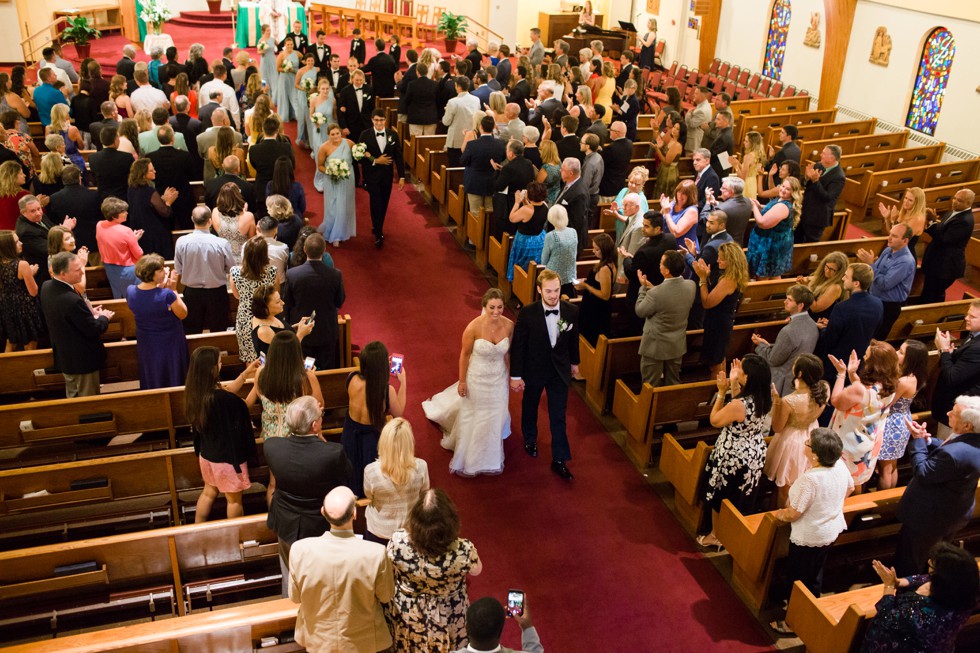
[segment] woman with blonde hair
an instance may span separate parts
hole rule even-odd
[[[792,177],[787,179],[781,184],[779,197],[772,200],[763,208],[757,200],[752,200],[753,212],[756,222],[748,241],[747,256],[752,274],[761,280],[780,276],[792,269],[793,231],[799,222],[802,202],[802,189],[799,181]]]
[[[595,98],[594,104],[603,106],[606,110],[601,119],[607,126],[611,123],[613,115],[613,96],[616,91],[616,75],[614,67],[611,61],[605,61],[602,65],[600,78],[596,85],[598,92]]]
[[[411,424],[405,418],[397,417],[387,423],[381,432],[378,447],[378,459],[367,466],[364,471],[364,495],[370,502],[365,511],[367,526],[364,539],[386,545],[393,532],[403,527],[411,508],[431,486],[426,461],[415,456],[415,440]]]
[[[561,162],[558,154],[557,147],[554,141],[549,139],[542,140],[539,146],[539,151],[542,161],[542,165],[535,180],[546,185],[547,193],[547,201],[549,206],[554,204],[560,191],[561,180],[560,169]]]
[[[58,104],[51,108],[51,122],[46,129],[46,134],[58,134],[64,139],[66,156],[83,172],[83,185],[86,185],[86,162],[78,150],[85,149],[84,141],[78,128],[71,124],[68,105]]]
[[[218,128],[215,144],[208,148],[206,156],[211,166],[205,166],[204,182],[209,181],[215,177],[222,168],[225,158],[233,155],[239,159],[240,170],[246,170],[245,155],[244,150],[235,144],[235,132],[231,127],[223,126]]]
[[[479,137],[480,131],[480,125],[483,118],[487,116],[487,113],[481,109],[474,112],[472,116],[471,129],[465,130],[461,148],[461,150],[465,150],[467,145],[472,141]]]
[[[747,287],[749,280],[748,265],[742,249],[738,244],[730,241],[719,247],[717,264],[720,272],[717,282],[712,284],[709,278],[710,267],[702,258],[694,262],[694,271],[699,278],[698,291],[705,311],[703,321],[704,334],[701,355],[701,363],[709,366],[711,375],[715,376],[724,372],[726,356],[734,322],[734,316],[743,293]]]
[[[745,181],[744,196],[750,199],[757,199],[758,189],[762,186],[761,179],[766,158],[766,154],[762,135],[755,131],[750,131],[745,137],[743,144],[743,153],[741,159],[736,155],[730,156],[735,174]]]
[[[271,97],[267,94],[262,94],[256,98],[254,106],[250,109],[246,111],[245,120],[245,128],[246,136],[250,145],[253,145],[263,138],[263,124],[268,117],[273,114],[272,102]]]
[[[56,151],[49,151],[42,157],[38,175],[33,179],[31,184],[34,194],[49,197],[64,187],[61,179],[61,175],[64,168],[64,161],[60,153]]]
[[[918,238],[923,232],[926,226],[927,216],[926,198],[923,189],[919,187],[913,187],[906,190],[900,206],[887,207],[884,203],[879,203],[878,210],[882,217],[885,234],[896,224],[906,224],[912,229],[912,236],[909,241],[908,248],[915,256],[915,248]]]
[[[20,164],[16,161],[10,160],[0,164],[0,230],[14,230],[20,213],[18,203],[21,197],[30,193],[22,187],[26,182],[26,177]]]
[[[139,134],[152,130],[154,126],[152,120],[151,112],[145,109],[138,110],[134,116]]]
[[[112,77],[110,81],[109,92],[109,99],[115,103],[120,117],[124,119],[133,117],[135,112],[132,106],[131,100],[127,93],[127,81],[125,77],[117,74]]]
[[[847,293],[843,287],[843,278],[849,264],[847,256],[842,251],[828,253],[818,264],[813,274],[809,277],[797,276],[797,283],[806,284],[814,295],[814,301],[809,310],[811,317],[815,320],[822,318],[829,318],[830,313],[837,302],[847,298]]]
[[[175,101],[178,96],[186,96],[189,101],[189,114],[193,119],[198,119],[198,99],[197,92],[190,87],[188,76],[186,72],[180,72],[174,80],[174,91],[170,93],[171,112],[177,114]]]

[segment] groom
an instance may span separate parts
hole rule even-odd
[[[517,318],[510,354],[511,374],[510,388],[515,392],[524,391],[522,403],[522,429],[526,452],[533,457],[537,456],[537,421],[538,405],[542,391],[546,391],[552,439],[552,470],[566,481],[574,478],[565,464],[571,457],[566,431],[566,414],[568,391],[572,376],[578,373],[579,349],[578,308],[567,302],[560,301],[561,280],[556,272],[544,268],[536,278],[541,300],[523,307]]]
[[[397,166],[399,178],[398,183],[399,190],[404,189],[405,179],[404,162],[399,141],[395,132],[386,128],[386,114],[384,109],[375,109],[372,114],[373,127],[362,132],[358,141],[365,144],[371,159],[363,163],[364,168],[363,173],[366,190],[369,192],[372,229],[376,239],[375,246],[381,248],[384,242],[383,228],[390,198],[393,179],[392,163]]]

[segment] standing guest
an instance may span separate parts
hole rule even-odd
[[[254,204],[255,191],[253,185],[241,176],[241,161],[237,156],[229,155],[223,160],[220,175],[204,183],[205,194],[204,199],[206,207],[215,207],[220,191],[226,183],[232,183],[238,186],[243,198],[250,206]]]
[[[736,176],[730,176],[721,181],[720,201],[717,200],[714,191],[707,192],[704,205],[700,213],[699,220],[703,223],[707,218],[707,214],[715,210],[724,212],[727,217],[725,225],[727,232],[737,244],[746,244],[745,236],[750,219],[753,218],[753,202],[744,195],[745,181]]]
[[[686,328],[689,312],[695,296],[695,288],[692,282],[683,278],[684,260],[676,250],[668,250],[661,256],[660,271],[664,281],[655,286],[640,269],[636,272],[640,282],[639,295],[635,304],[635,314],[645,320],[639,349],[641,375],[644,382],[655,386],[680,384],[681,361],[687,350]]]
[[[811,465],[807,449],[810,433],[818,427],[817,418],[821,415],[830,399],[830,387],[823,379],[823,363],[815,356],[806,352],[793,359],[791,374],[792,382],[791,391],[781,398],[774,391],[773,403],[772,427],[774,434],[767,450],[763,472],[777,487],[778,507],[786,507],[791,486]]]
[[[960,395],[946,417],[953,435],[944,442],[935,442],[926,431],[924,423],[911,425],[913,437],[910,444],[910,453],[913,475],[899,503],[898,518],[902,522],[895,562],[899,573],[904,575],[922,573],[927,567],[927,556],[930,549],[942,540],[949,540],[970,521],[974,513],[976,488],[980,477],[980,397]]]
[[[536,181],[544,184],[547,190],[547,201],[549,206],[553,206],[561,189],[561,163],[555,143],[549,140],[542,140],[539,148],[541,161],[537,166],[538,170]],[[525,147],[525,157],[529,148]],[[537,129],[531,127],[529,129]]]
[[[45,282],[40,291],[41,306],[54,352],[55,364],[65,377],[67,398],[97,395],[100,393],[99,372],[105,360],[105,350],[101,337],[114,313],[99,306],[90,307],[84,298],[76,292],[75,285],[81,283],[84,277],[84,263],[78,256],[70,252],[61,252],[52,258],[52,278]]]
[[[843,280],[849,265],[848,257],[842,252],[831,252],[819,262],[813,274],[809,277],[797,276],[797,283],[806,284],[814,295],[814,301],[809,310],[811,316],[815,321],[824,318],[829,318],[834,307],[842,298],[846,299],[849,293],[844,293]]]
[[[71,124],[71,119],[69,115],[69,107],[65,105],[55,105],[51,111],[51,123],[46,128],[46,134],[56,134],[62,137],[65,148],[64,155],[74,164],[82,169],[85,167],[85,162],[79,150],[85,149],[85,142],[80,130]],[[86,118],[84,124],[89,124],[91,120]]]
[[[697,188],[698,208],[699,213],[703,210],[707,197],[707,192],[709,189],[716,194],[720,193],[721,183],[719,177],[710,166],[710,158],[711,154],[709,150],[702,148],[698,148],[694,153],[692,157],[692,164],[696,174],[694,182]]]
[[[152,86],[149,81],[149,76],[146,69],[137,69],[134,73],[134,79],[138,87],[131,95],[130,99],[133,110],[137,112],[144,110],[151,112],[158,107],[169,108],[169,100],[165,94],[160,90]]]
[[[173,102],[175,109],[175,115],[169,118],[169,123],[175,134],[175,142],[183,139],[191,156],[193,167],[189,174],[192,180],[201,180],[203,173],[203,162],[198,150],[197,137],[203,129],[202,123],[196,118],[191,116],[189,110],[192,105],[190,99],[185,95],[179,95]]]
[[[37,298],[38,288],[34,278],[38,268],[19,258],[22,249],[22,245],[16,233],[10,230],[0,230],[0,341],[5,342],[5,352],[12,352],[19,349],[26,351],[36,349],[38,339],[44,331],[40,306]]]
[[[928,350],[922,342],[917,340],[906,340],[897,352],[901,375],[896,386],[894,401],[889,408],[884,427],[882,446],[878,462],[879,490],[896,488],[898,480],[897,461],[904,457],[910,434],[906,421],[912,421],[911,404],[915,397],[928,382]]]
[[[382,605],[391,601],[395,591],[391,565],[382,546],[356,537],[353,529],[357,511],[356,496],[349,488],[341,486],[330,491],[323,502],[321,513],[331,528],[317,538],[310,537],[295,542],[289,552],[289,598],[300,606],[296,621],[296,642],[312,653],[328,653],[336,651],[356,651],[366,653],[388,650],[392,645],[392,638],[385,621]]]
[[[639,55],[639,66],[644,69],[649,70],[653,70],[655,66],[657,35],[657,20],[651,17],[648,21],[647,30],[640,41],[641,49]]]
[[[583,155],[582,166],[582,184],[588,191],[589,202],[586,208],[586,218],[589,228],[596,226],[594,222],[595,210],[599,200],[599,190],[601,181],[604,174],[604,163],[599,151],[599,137],[594,134],[585,134],[581,141]]]
[[[135,66],[134,58],[136,54],[135,47],[131,44],[126,44],[122,50],[123,57],[116,63],[115,67],[119,75],[124,76],[125,79],[132,79]]]
[[[140,258],[135,267],[135,273],[140,284],[127,287],[127,303],[135,317],[140,383],[141,390],[179,386],[184,382],[188,364],[188,348],[181,321],[187,317],[187,307],[176,293],[177,280],[165,266],[163,258],[157,254],[149,254]]]
[[[911,228],[912,234],[909,240],[909,249],[912,254],[916,255],[916,243],[925,229],[927,220],[927,211],[925,194],[922,188],[913,186],[904,192],[902,202],[899,206],[886,207],[884,203],[879,203],[878,211],[882,218],[883,225],[889,230],[897,224],[904,224]]]
[[[189,47],[188,54],[188,58],[185,62],[184,67],[188,74],[191,86],[196,86],[200,83],[205,83],[204,79],[208,73],[208,63],[204,56],[205,46],[199,43],[194,43]]]
[[[863,263],[853,263],[847,266],[842,282],[844,291],[850,292],[850,298],[834,306],[828,319],[817,319],[818,326],[822,330],[816,351],[817,355],[825,359],[825,378],[828,382],[834,378],[834,367],[826,355],[833,355],[842,360],[854,350],[859,358],[863,357],[881,319],[882,311],[881,301],[867,292],[873,281],[873,272],[869,266]]]
[[[690,240],[694,243],[699,243],[698,229],[699,215],[696,184],[690,180],[683,180],[675,189],[673,202],[665,194],[660,197],[661,212],[665,219],[665,225],[678,244]]]
[[[204,129],[208,129],[215,125],[215,114],[219,111],[225,111],[222,107],[223,96],[224,94],[221,88],[213,88],[209,90],[207,95],[200,95],[200,105],[198,109],[198,116]]]
[[[157,173],[154,184],[158,192],[164,196],[171,187],[177,191],[177,197],[172,206],[172,223],[174,228],[182,230],[191,227],[190,214],[196,203],[192,194],[190,184],[195,166],[194,160],[187,151],[178,149],[174,143],[175,134],[170,124],[165,124],[155,130],[161,147],[147,155]]]
[[[922,269],[924,280],[920,303],[937,303],[945,301],[947,288],[965,273],[965,251],[974,229],[974,219],[972,211],[975,195],[973,191],[968,189],[961,189],[955,194],[951,203],[951,210],[941,219],[933,220],[924,231],[932,238],[922,257]]]
[[[227,112],[219,106],[211,115],[209,124],[207,124],[202,116],[201,121],[204,131],[200,132],[196,138],[198,154],[204,162],[203,177],[205,182],[210,180],[221,170],[216,170],[209,159],[209,153],[212,147],[217,145],[218,136],[223,132],[223,128],[230,128],[230,123]],[[232,152],[242,144],[242,135],[232,128],[233,148],[225,145],[218,149],[225,151],[231,150]]]
[[[843,515],[844,500],[854,489],[854,485],[840,456],[843,445],[836,433],[827,428],[816,428],[809,434],[806,455],[811,467],[795,481],[789,491],[788,505],[774,513],[777,520],[791,523],[789,550],[787,558],[787,576],[782,595],[788,598],[794,581],[801,581],[814,596],[821,596],[823,568],[831,547],[841,532],[848,527]],[[769,623],[777,633],[787,634],[792,633],[783,619]]]
[[[382,429],[378,449],[378,459],[367,466],[364,473],[364,484],[365,496],[370,502],[365,512],[367,524],[365,539],[386,545],[395,531],[404,527],[410,510],[430,487],[427,465],[423,459],[415,457],[415,440],[411,425],[407,420],[399,417],[392,420]]]
[[[837,201],[845,185],[845,175],[840,165],[841,149],[838,145],[828,145],[822,150],[819,164],[809,163],[804,172],[805,179],[804,196],[800,220],[793,237],[797,243],[818,242],[822,239],[824,229],[831,224]]]
[[[720,179],[732,168],[731,160],[726,165],[722,165],[721,156],[729,157],[734,154],[735,150],[733,131],[732,127],[733,119],[731,113],[727,111],[719,111],[714,119],[714,138],[710,145],[711,161],[710,165]],[[749,198],[753,197],[754,186],[750,184]],[[747,174],[752,172],[753,168],[747,166]]]
[[[171,108],[175,115],[179,112],[176,105],[176,101],[178,97],[183,96],[187,98],[188,102],[187,113],[192,119],[197,120],[200,125],[198,118],[199,104],[197,91],[190,87],[187,73],[181,72],[176,76],[174,86],[174,91],[170,94]]]
[[[582,166],[578,158],[568,157],[562,160],[560,171],[562,180],[564,184],[553,205],[563,207],[567,213],[569,225],[576,231],[578,238],[578,245],[580,249],[584,247],[588,239],[588,214],[590,203],[589,189],[582,181]]]
[[[115,104],[118,116],[123,119],[135,117],[136,112],[132,105],[132,101],[127,92],[126,80],[122,75],[118,74],[110,78],[109,93],[109,101]]]
[[[252,341],[256,351],[261,354],[268,354],[274,337],[281,332],[286,331],[295,332],[296,342],[300,343],[313,330],[313,323],[306,315],[296,324],[290,325],[283,323],[278,316],[284,314],[285,304],[282,300],[279,291],[273,286],[260,286],[253,295],[252,304]],[[302,367],[305,374],[303,384],[310,387],[305,388],[306,393],[312,393],[322,401],[322,397],[315,381],[314,371],[305,369],[301,345],[295,346],[295,358],[296,378],[300,377],[298,370]],[[276,426],[276,435],[283,435],[284,422],[280,421]],[[291,347],[294,341],[290,338],[287,344]],[[280,409],[284,418],[285,405]],[[292,399],[282,400],[287,404]],[[277,379],[279,374],[272,377]]]
[[[230,275],[232,283],[232,292],[238,301],[235,329],[239,345],[239,358],[245,362],[252,362],[258,358],[251,338],[252,298],[257,288],[266,285],[274,285],[277,289],[276,268],[269,262],[267,242],[260,236],[252,236],[245,244],[242,263],[231,268]]]
[[[102,202],[101,209],[104,220],[96,224],[96,243],[114,299],[125,298],[129,287],[138,283],[135,273],[135,264],[143,255],[143,251],[138,242],[144,234],[142,229],[135,231],[122,223],[127,222],[129,205],[124,201],[114,197],[109,197]]]
[[[0,145],[4,149],[0,149],[0,154],[3,161],[17,161],[11,154],[16,155],[23,167],[22,169],[29,177],[35,175],[34,158],[35,154],[40,154],[30,135],[17,130],[18,114],[14,110],[0,111]]]
[[[649,177],[649,170],[644,166],[635,166],[626,179],[626,186],[619,190],[617,194],[612,198],[609,208],[603,211],[603,215],[612,215],[615,219],[615,239],[618,243],[623,235],[628,221],[623,214],[619,213],[618,208],[622,206],[627,195],[636,194],[639,199],[639,211],[641,218],[649,209],[648,201],[643,190]]]
[[[544,183],[532,182],[525,191],[516,193],[516,201],[510,213],[509,220],[512,224],[517,224],[517,230],[511,245],[507,268],[507,280],[513,282],[515,265],[526,269],[530,261],[541,261],[546,236],[545,231],[549,211],[546,201],[547,197]]]
[[[797,375],[794,369],[797,358],[803,354],[812,355],[819,338],[819,331],[816,324],[808,312],[813,300],[813,294],[805,285],[797,284],[787,290],[783,308],[789,315],[789,322],[778,333],[775,342],[771,344],[756,333],[751,338],[755,348],[755,353],[761,356],[767,361],[771,368],[773,384],[779,395],[784,396],[793,391]]]
[[[100,201],[104,201],[108,196],[124,200],[127,196],[129,175],[134,162],[133,156],[120,150],[121,139],[119,130],[114,126],[109,125],[101,129],[100,138],[103,144],[103,149],[91,155],[89,159],[89,165],[98,189],[98,194]]]
[[[541,39],[541,33],[539,28],[535,27],[530,29],[529,33],[529,37],[531,44],[528,48],[528,55],[531,65],[535,68],[541,65],[545,54],[545,49]]]
[[[968,334],[957,347],[953,346],[949,332],[937,331],[934,340],[936,348],[940,351],[939,374],[937,385],[932,394],[931,410],[933,418],[937,421],[937,437],[944,440],[949,436],[949,426],[945,418],[948,411],[952,409],[956,396],[963,394],[980,397],[980,300],[973,300],[964,319],[965,330]]]
[[[83,246],[76,249],[76,243],[73,232],[61,226],[54,226],[48,232],[48,263],[50,269],[50,260],[54,255],[63,251],[75,252],[83,261],[87,261],[89,253],[88,248]],[[82,295],[85,291],[84,283],[77,288]]]
[[[393,631],[395,653],[413,653],[423,651],[455,651],[466,645],[465,618],[468,602],[466,591],[466,576],[479,576],[484,567],[472,542],[458,536],[460,524],[455,505],[441,489],[428,489],[410,510],[404,529],[395,530],[387,546],[387,555],[394,569],[396,591],[391,602],[386,605],[386,617]]]
[[[782,183],[778,199],[773,199],[763,207],[756,201],[751,200],[756,223],[749,237],[747,256],[752,274],[761,280],[778,277],[788,272],[792,267],[793,241],[793,230],[799,222],[803,200],[803,194],[798,181],[791,177]]]
[[[568,482],[574,478],[567,466],[571,453],[566,431],[567,391],[573,377],[579,373],[578,320],[578,308],[567,302],[562,302],[560,297],[561,281],[558,274],[545,268],[538,275],[536,283],[542,300],[525,306],[518,315],[510,351],[511,375],[510,388],[516,392],[523,391],[521,425],[525,451],[532,457],[537,457],[537,433],[538,407],[542,392],[547,391],[551,439],[551,470]]]
[[[276,267],[277,273],[277,279],[281,285],[285,280],[285,271],[288,264],[289,252],[289,247],[276,239],[278,224],[275,219],[270,216],[266,216],[258,221],[256,228],[257,234],[262,236],[267,241],[270,262]]]
[[[730,106],[732,97],[727,93],[716,93],[712,99],[713,109],[716,115],[720,112],[728,113],[728,121],[730,125],[734,126],[734,118]],[[706,129],[705,134],[702,140],[702,146],[710,149],[713,143],[721,131],[713,120]],[[760,166],[765,157],[765,152],[763,149],[762,154],[762,159],[758,160]]]
[[[140,158],[132,164],[129,177],[129,188],[127,194],[127,200],[131,213],[133,226],[144,232],[142,245],[148,252],[161,254],[167,261],[173,258],[173,242],[172,233],[174,226],[171,207],[178,198],[178,190],[172,187],[166,188],[161,196],[155,187],[156,170],[151,160],[147,158]]]
[[[762,186],[763,165],[765,156],[763,136],[758,132],[750,131],[743,141],[743,153],[742,158],[732,157],[732,163],[735,174],[745,181],[745,195],[750,199],[756,199],[759,190]]]
[[[326,441],[322,433],[322,409],[313,396],[300,396],[289,403],[285,416],[287,436],[268,439],[263,443],[263,453],[270,471],[270,476],[276,479],[276,488],[269,503],[267,527],[277,534],[284,596],[289,596],[289,554],[293,544],[302,539],[322,536],[328,529],[319,511],[327,494],[348,482],[351,468],[341,445]]]
[[[384,51],[384,41],[380,38],[375,40],[376,55],[367,62],[362,69],[364,73],[371,75],[371,85],[375,92],[377,97],[384,98],[390,98],[395,96],[395,74],[398,70],[399,66],[396,59]]]
[[[402,123],[407,123],[407,107],[406,96],[409,83],[419,78],[419,52],[413,49],[409,49],[407,53],[408,67],[404,73],[399,71],[395,73],[396,86],[398,98],[397,111],[397,122]],[[421,64],[426,67],[426,73],[423,77],[427,76],[430,67],[434,60],[428,58]],[[433,82],[434,87],[438,85]]]
[[[52,85],[56,82],[55,71],[51,68],[41,68],[38,74],[40,85],[34,89],[33,100],[37,108],[39,119],[43,126],[46,127],[51,124],[51,111],[54,106],[60,104],[68,105],[68,102],[63,93]]]
[[[347,378],[349,405],[343,428],[341,439],[353,467],[351,482],[354,493],[358,496],[364,496],[363,482],[365,468],[377,458],[380,435],[387,414],[400,418],[405,409],[407,400],[407,381],[404,365],[395,376],[400,384],[397,391],[388,383],[391,372],[388,351],[382,342],[374,341],[365,345],[360,354],[360,371],[352,372]]]
[[[279,156],[275,162],[272,179],[266,184],[265,196],[279,195],[287,197],[296,214],[303,216],[306,212],[306,200],[304,188],[294,177],[294,162],[287,156]]]
[[[207,162],[207,172],[204,176],[206,182],[211,180],[218,171],[223,169],[223,162],[228,156],[233,156],[239,160],[240,167],[245,167],[245,154],[241,146],[240,135],[230,127],[222,125],[213,128],[215,133],[214,144],[207,147],[205,158]]]
[[[101,139],[101,129],[108,126],[118,127],[119,123],[119,118],[118,109],[114,103],[107,100],[101,104],[100,108],[101,120],[91,123],[88,127],[91,144],[96,150],[101,150],[103,146]]]
[[[430,78],[428,67],[424,64],[417,64],[416,69],[418,77],[407,83],[404,96],[406,111],[406,119],[409,125],[409,135],[432,135],[436,133],[436,128],[439,121],[438,92],[438,84]]]
[[[255,189],[256,211],[258,217],[264,217],[266,193],[267,186],[274,176],[275,165],[280,156],[286,156],[295,162],[295,157],[291,144],[278,138],[281,123],[279,119],[273,115],[266,119],[263,125],[263,139],[248,149],[248,161],[256,171],[254,185]]]
[[[524,145],[519,139],[511,139],[506,143],[504,164],[499,163],[492,159],[490,164],[494,170],[492,181],[494,211],[490,231],[491,235],[501,240],[504,232],[512,234],[516,232],[513,221],[509,219],[515,206],[517,206],[516,198],[521,192],[525,195],[528,187],[535,180],[535,171],[533,165],[524,155]],[[546,192],[542,187],[542,193]]]
[[[710,423],[714,428],[723,428],[707,461],[704,501],[704,527],[708,533],[698,536],[697,543],[702,547],[716,547],[720,549],[723,545],[714,534],[715,513],[719,511],[723,500],[727,499],[744,514],[749,512],[755,500],[754,492],[762,475],[766,446],[764,438],[769,433],[770,411],[772,406],[771,379],[768,365],[762,358],[750,353],[743,360],[734,359],[728,377],[722,370],[717,373],[717,393],[711,408]],[[726,404],[726,393],[731,390],[732,400]]]
[[[873,567],[883,583],[883,596],[875,605],[876,616],[871,619],[860,649],[861,653],[875,653],[899,650],[932,651],[954,651],[959,630],[967,623],[976,605],[980,576],[975,558],[968,551],[944,541],[933,548],[928,562],[929,574],[899,578],[894,568],[887,568],[877,560],[873,560]]]
[[[874,471],[882,443],[885,421],[885,410],[891,404],[899,377],[898,357],[893,347],[888,343],[872,340],[863,358],[863,366],[856,352],[852,351],[847,364],[832,355],[827,356],[838,372],[831,396],[831,403],[835,410],[831,424],[844,443],[844,460],[857,486],[868,481]],[[845,388],[845,376],[852,384]]]
[[[97,224],[101,216],[100,204],[97,192],[81,185],[81,172],[74,164],[63,167],[61,179],[65,188],[51,195],[47,210],[48,217],[54,222],[62,222],[68,217],[75,217],[76,223],[74,234],[79,246],[95,251],[97,247],[95,235]]]
[[[48,197],[63,188],[61,176],[66,160],[62,158],[60,150],[64,150],[63,139],[58,135],[48,135],[45,145],[52,151],[45,153],[41,160],[41,165],[37,175],[31,180],[30,185],[31,192],[40,197]]]
[[[765,163],[765,169],[771,172],[778,171],[787,161],[799,165],[801,160],[801,150],[796,140],[798,136],[798,129],[796,125],[789,124],[782,126],[777,135],[777,140],[781,148],[777,151],[770,145],[768,149],[769,160]],[[786,179],[781,172],[776,180],[777,185]]]
[[[709,265],[703,260],[695,261],[694,270],[699,279],[698,283],[701,302],[705,310],[703,322],[704,334],[704,342],[701,353],[701,362],[709,367],[712,373],[717,374],[723,372],[727,350],[734,322],[734,315],[749,280],[747,261],[741,247],[733,242],[727,242],[719,248],[717,260],[720,273],[717,283],[709,284]]]
[[[196,503],[195,523],[206,522],[218,493],[223,493],[227,504],[227,518],[243,516],[242,492],[251,487],[248,469],[250,460],[255,465],[256,450],[253,430],[247,407],[242,399],[235,394],[243,385],[247,374],[252,372],[256,366],[250,366],[233,381],[226,384],[220,383],[221,355],[219,348],[208,346],[195,348],[191,356],[184,392],[184,412],[194,433],[194,449],[198,457],[204,488]]]
[[[598,187],[599,203],[607,203],[613,201],[615,194],[619,191],[627,177],[633,146],[632,141],[626,137],[626,124],[618,120],[610,124],[610,134],[611,142],[601,148],[601,156],[603,163],[603,173]]]
[[[442,124],[448,128],[446,142],[448,161],[448,166],[459,166],[461,161],[464,130],[469,128],[472,123],[473,114],[480,109],[480,100],[469,93],[470,82],[465,76],[459,75],[454,81],[456,97],[448,100],[442,119]]]
[[[192,212],[193,231],[178,238],[175,245],[174,276],[183,287],[183,296],[187,309],[187,315],[183,322],[185,333],[190,334],[201,333],[205,328],[213,333],[224,331],[230,326],[227,281],[231,268],[237,264],[228,241],[210,233],[211,214],[206,207],[198,206]]]
[[[397,168],[399,192],[404,189],[405,179],[405,169],[401,146],[397,134],[386,127],[386,112],[382,109],[375,109],[372,114],[373,128],[360,133],[359,142],[364,143],[371,158],[370,165],[364,164],[364,178],[365,188],[369,193],[372,230],[376,238],[375,243],[376,248],[381,248],[384,243],[384,234],[383,230],[394,179],[393,169]]]
[[[701,244],[699,251],[696,243],[689,238],[684,240],[684,249],[681,250],[690,272],[693,272],[693,267],[696,260],[704,261],[709,266],[709,284],[716,284],[720,274],[717,262],[719,249],[723,244],[734,241],[726,230],[727,222],[727,215],[722,211],[715,210],[709,213],[705,222],[705,237]],[[700,301],[700,293],[697,293],[688,320],[688,329],[702,329],[704,314],[704,308]]]
[[[495,125],[493,117],[485,116],[479,122],[479,137],[468,143],[462,153],[460,162],[464,169],[464,188],[467,198],[469,212],[477,214],[482,210],[489,214],[493,209],[493,203],[495,167],[494,163],[500,165],[506,158],[507,146],[493,135]],[[502,187],[506,187],[505,179]]]
[[[710,90],[700,86],[695,89],[693,98],[695,106],[693,110],[689,111],[685,117],[688,133],[685,150],[692,153],[701,148],[705,129],[712,118],[712,109],[709,100]],[[710,160],[710,150],[708,156]]]
[[[871,266],[874,273],[874,279],[869,292],[882,301],[883,309],[882,319],[874,336],[878,340],[886,340],[889,333],[910,293],[916,270],[916,259],[908,247],[912,231],[907,225],[902,224],[891,227],[886,246],[877,258],[869,249],[859,249],[857,255],[859,260]]]
[[[303,340],[303,354],[315,358],[317,369],[324,370],[338,368],[337,337],[338,311],[345,301],[345,294],[341,272],[323,264],[321,259],[325,249],[325,243],[321,235],[315,234],[307,238],[304,244],[304,251],[308,260],[302,265],[287,270],[283,298],[288,307],[287,318],[291,323],[298,323],[305,317],[316,315],[312,333]]]
[[[639,272],[655,286],[659,285],[664,279],[661,263],[664,252],[678,248],[674,236],[664,232],[664,217],[656,211],[648,211],[643,215],[642,232],[647,241],[631,256],[623,253],[623,275],[627,280],[626,307],[635,307],[637,302],[641,285]],[[627,311],[628,322],[624,330],[628,335],[640,335],[644,328],[644,321],[635,315],[635,311]]]
[[[27,120],[30,116],[30,108],[25,100],[20,94],[13,91],[11,85],[11,79],[9,73],[0,73],[0,113],[14,112],[16,115],[14,119],[14,125],[6,129],[14,129],[19,132],[29,134],[29,128],[27,124]]]
[[[55,225],[45,216],[39,199],[33,195],[28,194],[18,200],[20,214],[16,222],[15,231],[22,245],[22,258],[32,265],[38,265],[38,271],[34,277],[37,282],[42,283],[49,278],[48,265],[47,231]],[[75,218],[66,218],[61,225],[70,231],[75,227],[76,222]]]
[[[0,164],[0,228],[7,230],[15,229],[20,213],[19,200],[30,194],[23,186],[28,182],[20,163],[10,159]]]
[[[561,293],[570,297],[575,297],[574,281],[577,277],[576,262],[578,247],[578,235],[576,230],[568,227],[568,215],[564,207],[557,205],[550,208],[547,213],[547,220],[553,229],[546,233],[541,256],[541,265],[558,274],[561,284]]]
[[[598,259],[586,279],[575,285],[576,290],[584,292],[580,312],[580,333],[593,347],[600,335],[609,335],[612,312],[611,301],[614,283],[617,277],[617,256],[616,247],[609,234],[601,233],[593,239],[592,251]]]
[[[268,215],[278,223],[276,230],[276,239],[288,247],[293,247],[298,239],[299,232],[304,226],[303,218],[296,214],[288,199],[280,195],[274,195],[266,198],[266,206]]]
[[[620,100],[621,104],[613,105],[613,113],[625,124],[625,138],[635,141],[637,136],[638,118],[640,111],[640,103],[636,96],[638,85],[635,80],[630,79],[625,82]]]

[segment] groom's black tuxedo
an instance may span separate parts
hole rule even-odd
[[[522,403],[522,429],[525,445],[535,445],[537,437],[537,410],[542,391],[547,391],[547,395],[552,438],[552,460],[562,462],[569,460],[571,456],[565,427],[568,387],[571,383],[571,366],[579,364],[579,333],[578,322],[579,308],[567,302],[559,301],[558,334],[554,348],[552,346],[545,312],[546,308],[540,300],[524,307],[518,315],[510,355],[511,377],[523,379],[525,386]]]
[[[405,177],[404,161],[399,140],[395,132],[385,128],[385,146],[383,150],[379,146],[375,131],[372,127],[361,132],[359,141],[367,146],[371,161],[365,159],[362,164],[365,187],[369,191],[372,223],[372,230],[377,239],[383,239],[383,227],[394,179],[393,170],[396,166],[400,180]],[[394,161],[388,165],[375,165],[372,161],[384,154],[388,155]]]

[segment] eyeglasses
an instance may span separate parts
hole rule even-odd
[[[825,266],[826,270],[834,273],[838,272],[840,268],[830,265]]]

